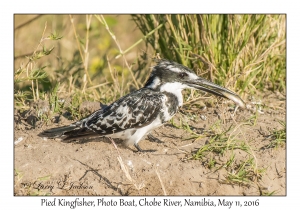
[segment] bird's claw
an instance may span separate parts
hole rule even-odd
[[[162,141],[158,138],[153,136],[152,134],[148,134],[148,136],[147,136],[149,141],[154,142],[160,143],[164,143],[164,141]]]
[[[142,150],[138,144],[134,144],[134,145],[137,150],[136,152],[144,153],[145,152],[154,152],[158,150]]]

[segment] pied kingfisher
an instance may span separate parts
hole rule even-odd
[[[245,109],[245,104],[239,96],[233,92],[225,88],[215,84],[198,76],[190,69],[182,65],[175,62],[162,59],[157,61],[157,65],[153,67],[151,74],[144,87],[129,94],[122,97],[108,106],[95,112],[86,118],[67,126],[49,129],[44,131],[40,136],[46,136],[52,138],[61,137],[65,137],[64,140],[84,137],[97,136],[106,136],[125,140],[126,146],[134,145],[138,151],[144,151],[139,147],[138,143],[144,136],[154,129],[169,121],[183,104],[182,90],[186,88],[197,89],[233,100],[239,106]]]

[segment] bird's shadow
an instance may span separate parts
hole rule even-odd
[[[80,144],[85,144],[91,142],[103,142],[107,144],[111,144],[112,142],[112,140],[108,137],[104,136],[100,136],[98,137],[80,138],[77,139],[65,140],[62,139],[61,142],[63,143]],[[116,138],[114,138],[113,141],[118,147],[130,149],[130,150],[135,151],[133,150],[124,144],[124,140]]]
[[[91,142],[102,142],[106,143],[111,144],[111,139],[110,141],[109,137],[103,136],[99,136],[97,137],[79,138],[75,139],[67,140],[62,139],[61,142],[66,143],[81,144],[85,144]],[[123,145],[123,141],[124,142],[122,139],[114,138],[114,142],[119,145]]]
[[[62,138],[61,142],[66,143],[84,144],[91,142],[102,142],[106,143],[111,144],[111,141],[109,137],[103,136],[99,136],[97,137],[93,137],[83,138],[64,140]],[[144,137],[144,141],[145,140],[152,142],[161,143],[165,143],[158,138],[153,136],[152,134],[148,134],[148,135]],[[113,140],[117,145],[129,149],[133,150],[132,149],[128,147],[124,144],[124,140],[116,138],[113,138]]]
[[[90,172],[91,172],[98,177],[99,177],[100,181],[104,181],[102,182],[109,188],[119,193],[123,196],[124,195],[126,195],[126,193],[123,193],[120,188],[116,187],[118,186],[122,183],[115,183],[113,184],[110,180],[99,173],[99,171],[102,169],[96,169],[88,165],[87,164],[75,159],[73,159],[73,160],[78,162],[84,166],[85,166],[86,170],[85,172],[79,180],[80,181]]]

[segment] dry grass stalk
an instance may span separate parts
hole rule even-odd
[[[159,180],[162,187],[162,191],[163,190],[165,196],[167,196],[167,194],[165,189],[164,184],[162,180],[158,171],[158,168],[156,167],[155,171],[157,175]]]

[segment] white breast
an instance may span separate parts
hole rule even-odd
[[[110,137],[115,138],[119,138],[125,140],[125,145],[129,146],[139,142],[144,136],[154,129],[161,126],[162,124],[159,118],[157,118],[150,124],[144,127],[137,128],[124,130],[123,132],[119,132],[114,134],[109,135]]]
[[[161,92],[168,92],[173,94],[177,97],[179,104],[179,106],[182,106],[183,102],[182,90],[185,88],[189,87],[188,86],[184,84],[178,82],[175,82],[171,83],[167,83],[161,86],[160,89]]]

